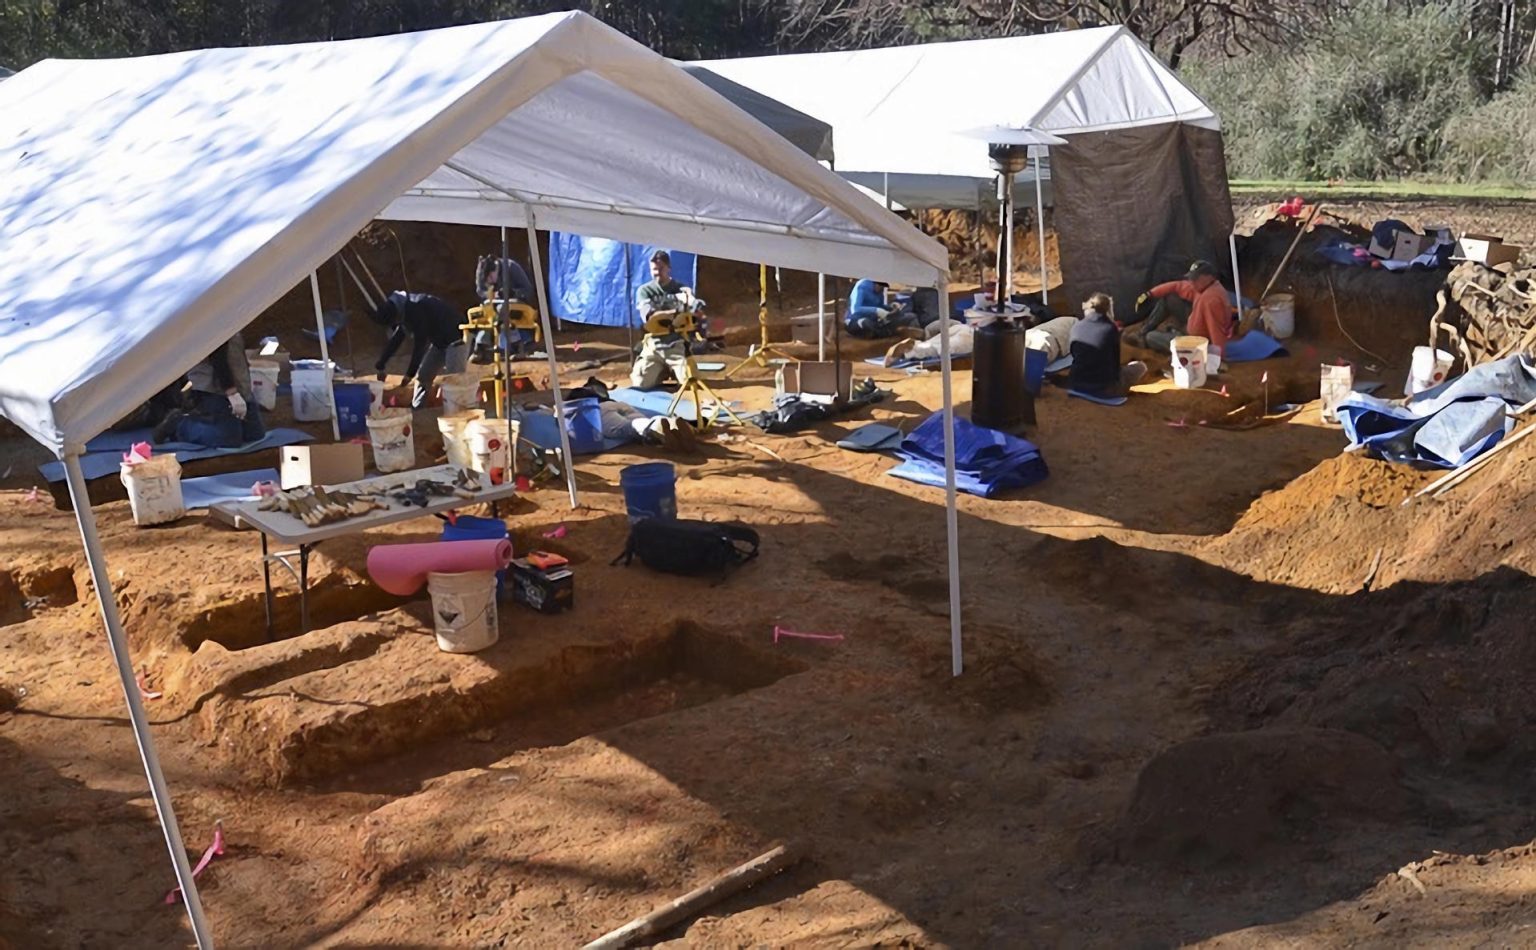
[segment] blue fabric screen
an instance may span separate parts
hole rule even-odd
[[[667,250],[671,257],[674,278],[686,286],[697,289],[697,255],[651,245],[641,245],[552,231],[550,236],[549,269],[550,305],[560,320],[602,326],[638,326],[640,322],[634,302],[636,290],[650,281],[649,260],[655,250]]]

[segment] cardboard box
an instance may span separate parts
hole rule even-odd
[[[1457,259],[1474,261],[1492,267],[1502,263],[1511,262],[1518,263],[1523,247],[1504,244],[1501,237],[1479,234],[1464,234],[1458,242],[1453,256]]]
[[[784,393],[798,393],[806,397],[824,399],[829,402],[840,393],[843,399],[852,399],[853,365],[847,362],[838,363],[831,361],[801,361],[786,363],[779,372],[778,389]]]
[[[365,475],[363,446],[351,443],[285,446],[281,450],[281,487],[285,490],[308,485],[331,486],[362,479]]]
[[[514,601],[542,613],[552,614],[574,607],[574,574],[567,566],[544,571],[533,566],[524,558],[518,558],[511,562],[509,579],[512,583],[512,594]]]
[[[1383,245],[1373,237],[1368,250],[1374,256],[1385,260],[1409,261],[1430,249],[1435,244],[1435,237],[1427,235],[1420,235],[1408,230],[1399,229],[1394,231],[1393,243],[1389,246]]]

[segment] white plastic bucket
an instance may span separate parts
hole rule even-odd
[[[495,644],[499,636],[496,599],[497,579],[493,570],[458,573],[428,573],[427,586],[431,598],[435,632],[440,650],[451,653],[470,653],[485,649]]]
[[[1263,300],[1263,320],[1269,334],[1277,339],[1286,339],[1294,334],[1295,304],[1294,295],[1287,293],[1275,293]]]
[[[1206,373],[1208,377],[1219,375],[1222,359],[1222,348],[1215,346],[1209,346],[1207,351],[1206,364]]]
[[[442,376],[439,381],[443,396],[442,412],[445,416],[459,413],[476,408],[479,403],[480,377],[469,372]]]
[[[1200,336],[1180,336],[1173,339],[1170,345],[1175,386],[1179,388],[1192,389],[1202,386],[1206,382],[1209,340]]]
[[[259,407],[263,410],[270,411],[276,409],[277,391],[281,369],[280,363],[266,361],[250,361],[249,366],[252,392]]]
[[[1322,403],[1321,415],[1325,422],[1337,422],[1336,409],[1339,403],[1349,396],[1353,390],[1354,378],[1354,365],[1346,363],[1342,365],[1328,364],[1321,364],[1320,381],[1320,395]]]
[[[1413,349],[1410,372],[1405,391],[1410,396],[1439,385],[1445,382],[1455,359],[1454,355],[1445,351],[1424,346],[1420,346]]]
[[[122,462],[120,469],[120,478],[128,493],[134,523],[139,526],[158,525],[179,519],[186,514],[181,485],[181,468],[173,454],[154,456],[140,463]]]
[[[377,410],[367,418],[366,423],[373,451],[374,465],[380,473],[387,473],[407,470],[415,466],[415,453],[411,411],[404,408],[387,408]]]
[[[465,429],[470,422],[483,419],[485,414],[483,410],[474,409],[453,414],[446,414],[439,417],[438,424],[449,464],[464,469],[471,469],[472,461],[468,445],[465,439]]]
[[[293,416],[295,420],[312,422],[329,420],[331,416],[331,390],[325,369],[300,369],[296,364],[291,373]]]
[[[486,474],[493,484],[503,484],[511,474],[511,443],[508,437],[509,422],[504,419],[476,419],[466,424],[463,434],[463,439],[470,457],[470,468],[474,471]],[[515,440],[519,430],[519,423],[515,420],[510,422],[511,438]]]

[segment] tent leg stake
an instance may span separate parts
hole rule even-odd
[[[195,941],[200,950],[212,950],[214,945],[160,763],[145,711],[126,637],[123,629],[78,454],[70,453],[63,458],[70,494],[107,637],[128,709],[130,721],[178,884],[180,888]]]

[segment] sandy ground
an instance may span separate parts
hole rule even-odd
[[[219,944],[234,947],[567,946],[587,941],[782,841],[805,849],[795,868],[663,935],[674,946],[1516,946],[1530,944],[1532,858],[1529,618],[1536,602],[1526,511],[1536,456],[1522,448],[1441,501],[1400,503],[1433,476],[1341,454],[1344,438],[1317,416],[1316,363],[1346,353],[1322,337],[1298,342],[1294,358],[1232,368],[1207,392],[1182,392],[1152,381],[1120,409],[1089,405],[1048,387],[1033,431],[1052,471],[1048,482],[994,501],[961,496],[960,522],[966,673],[951,679],[942,493],[884,475],[895,461],[836,449],[840,433],[871,418],[911,428],[941,402],[939,377],[859,366],[893,394],[867,414],[786,437],[750,432],[674,461],[685,516],[750,522],[763,533],[763,556],[722,583],[609,566],[627,530],[616,475],[656,450],[615,451],[580,462],[581,509],[551,487],[531,492],[509,517],[519,548],[551,547],[576,564],[577,608],[550,618],[504,603],[497,647],[466,657],[437,651],[424,599],[380,594],[362,568],[370,543],[431,537],[436,523],[420,521],[318,549],[313,632],[297,637],[296,604],[285,580],[273,643],[264,634],[257,538],[193,516],[160,529],[135,529],[122,500],[97,506],[116,596],[148,688],[164,695],[147,702],[190,854],[200,854],[220,820],[228,847],[200,879]],[[16,947],[183,946],[191,942],[180,908],[163,903],[172,881],[70,515],[30,492],[37,452],[16,439],[2,446],[0,589],[0,843],[0,934]],[[750,408],[769,396],[763,376],[717,387]],[[621,346],[612,335],[584,334],[578,360]],[[843,635],[842,641],[773,640],[773,627]],[[958,372],[955,393],[964,413],[971,379]],[[424,464],[441,448],[425,437],[417,445]]]

